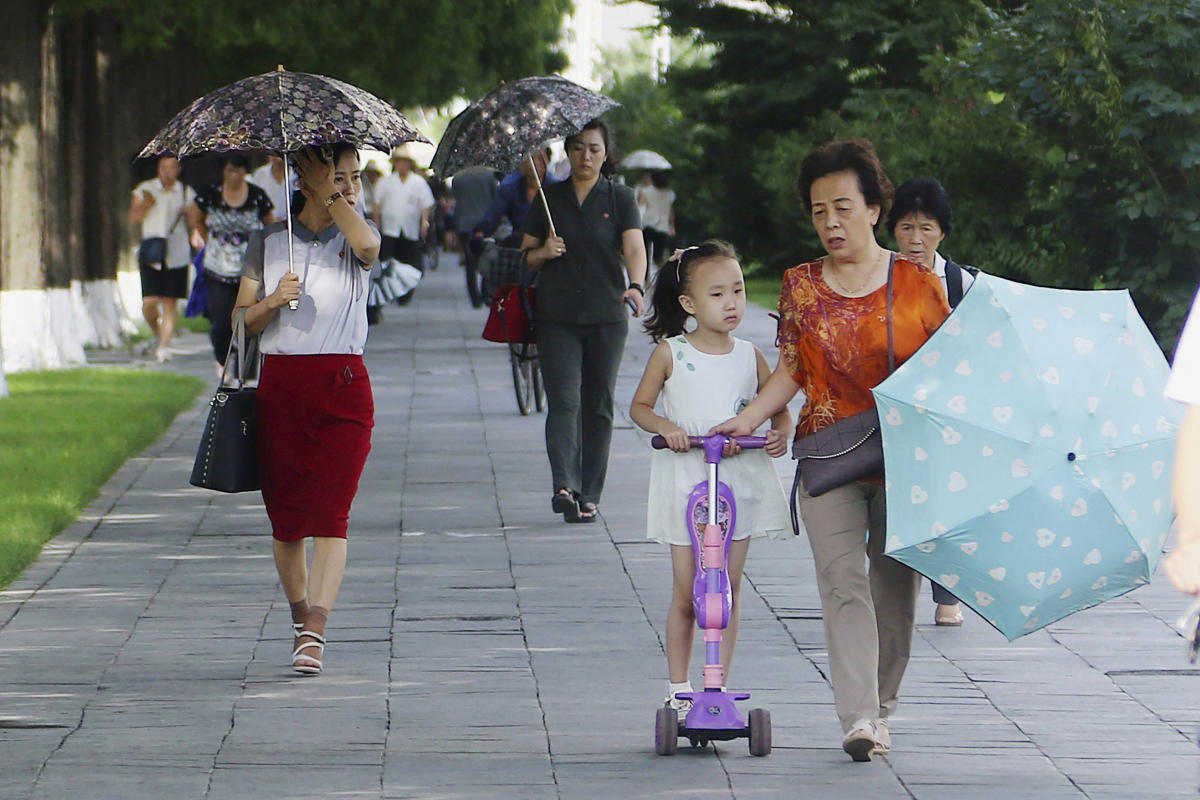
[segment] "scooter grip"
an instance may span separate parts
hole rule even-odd
[[[732,437],[742,449],[760,449],[765,447],[766,437],[758,436],[739,436],[737,437]],[[656,434],[651,438],[651,446],[655,449],[668,449],[668,445],[664,437]],[[698,436],[689,436],[689,442],[691,447],[702,447],[706,437]]]

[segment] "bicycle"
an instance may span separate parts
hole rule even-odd
[[[510,365],[518,409],[522,416],[528,416],[535,408],[539,413],[547,407],[536,343],[508,341]],[[501,292],[509,286],[527,287],[530,282],[529,270],[525,267],[520,249],[500,247],[492,240],[486,240],[479,261],[479,270],[486,278],[486,285],[495,289],[491,303],[501,302]],[[526,315],[533,310],[526,308]]]

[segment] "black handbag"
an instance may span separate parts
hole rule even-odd
[[[140,266],[157,268],[165,264],[167,239],[163,237],[149,237],[141,240],[138,250],[138,262]]]
[[[792,454],[797,463],[790,499],[790,507],[794,534],[799,534],[799,525],[796,498],[802,475],[804,490],[812,497],[817,497],[833,489],[882,472],[884,464],[883,448],[877,409],[873,408],[836,422],[793,443]],[[889,374],[895,370],[892,309],[893,295],[892,281],[895,257],[893,252],[889,262],[886,292]]]
[[[251,357],[246,346],[244,309],[239,309],[235,320],[233,337],[218,386],[210,402],[210,408],[190,478],[191,485],[231,493],[260,490],[261,486],[256,451],[256,420],[257,410],[255,389],[245,386],[247,362]],[[237,386],[225,386],[225,373],[234,357],[237,361]],[[236,357],[234,351],[235,342],[237,349]]]

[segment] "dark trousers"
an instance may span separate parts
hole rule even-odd
[[[232,336],[232,315],[238,292],[238,283],[229,283],[221,281],[206,273],[206,302],[207,314],[210,320],[210,338],[215,359],[219,363],[224,364]]]
[[[934,602],[940,605],[953,605],[958,603],[959,599],[943,586],[935,581],[931,581],[932,595]]]
[[[580,501],[598,503],[604,487],[612,432],[615,386],[628,328],[626,321],[600,324],[576,324],[539,321],[537,327],[538,353],[547,398],[546,445],[552,476],[552,491],[565,487],[580,492]]]
[[[643,228],[644,245],[647,253],[648,264],[653,265],[661,264],[669,254],[667,250],[669,237],[666,232],[651,228]]]
[[[465,278],[469,298],[473,307],[478,308],[482,306],[483,300],[480,278],[478,271],[478,257],[471,248],[472,236],[470,232],[457,232],[460,255],[465,272]]]

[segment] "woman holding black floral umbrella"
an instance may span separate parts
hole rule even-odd
[[[612,427],[615,383],[628,329],[626,303],[632,304],[635,316],[641,314],[647,265],[638,212],[632,190],[611,180],[610,141],[607,125],[598,119],[586,123],[580,132],[566,138],[565,144],[572,171],[569,179],[543,188],[552,223],[548,223],[546,208],[536,203],[526,218],[521,246],[529,267],[540,272],[536,308],[538,353],[547,397],[546,445],[552,473],[552,509],[570,522],[594,522],[605,480]]]

